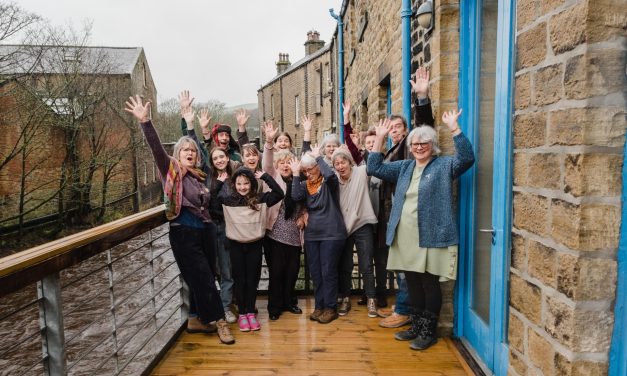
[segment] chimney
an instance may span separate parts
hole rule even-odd
[[[325,46],[325,42],[319,39],[320,35],[316,30],[312,30],[307,33],[307,40],[304,45],[305,45],[305,50],[306,56],[314,53]]]
[[[281,53],[279,53],[279,60],[280,61],[276,62],[277,75],[281,74],[287,70],[291,64],[289,60],[289,54]]]

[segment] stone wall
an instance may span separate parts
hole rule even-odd
[[[626,65],[625,36],[627,6],[624,1],[558,0],[546,1],[518,0],[517,11],[514,137],[514,179],[509,331],[510,355],[508,373],[512,375],[599,375],[607,373],[609,349],[614,319],[613,312],[617,274],[616,256],[620,222],[621,171],[626,123],[625,118]]]

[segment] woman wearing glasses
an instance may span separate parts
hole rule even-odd
[[[457,278],[457,253],[459,240],[453,196],[453,181],[472,166],[475,161],[471,143],[461,132],[457,120],[462,113],[455,110],[444,112],[442,119],[452,134],[456,153],[451,156],[439,156],[438,136],[434,128],[426,126],[415,128],[405,139],[414,159],[383,163],[383,153],[372,152],[367,163],[368,173],[389,182],[397,182],[386,235],[386,243],[390,246],[387,269],[405,272],[412,309],[410,329],[396,333],[395,338],[399,340],[412,340],[410,348],[421,351],[436,343],[436,328],[442,300],[439,282]],[[376,129],[375,151],[380,149],[391,127],[380,124]]]

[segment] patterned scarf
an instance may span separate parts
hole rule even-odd
[[[323,177],[321,174],[316,180],[312,182],[311,183],[309,179],[308,178],[306,182],[307,190],[310,195],[313,195],[317,193],[323,181]]]
[[[184,177],[188,172],[192,174],[193,177],[202,182],[206,179],[206,174],[199,169],[195,168],[186,168],[180,164],[180,162],[173,158],[170,158],[170,161],[167,174],[165,179],[164,190],[164,201],[166,208],[166,218],[171,221],[179,216],[182,205],[182,199],[183,195],[182,182]]]

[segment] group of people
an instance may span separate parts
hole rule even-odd
[[[462,111],[445,111],[441,120],[451,132],[455,148],[453,156],[441,156],[428,95],[429,75],[425,68],[419,68],[411,84],[416,97],[414,127],[409,134],[406,120],[397,114],[381,120],[361,138],[353,134],[350,122],[350,102],[343,105],[345,145],[340,143],[336,135],[326,136],[319,147],[311,145],[312,118],[304,116],[301,121],[304,132],[302,154],[297,157],[290,135],[275,128],[270,120],[263,124],[265,142],[261,151],[248,140],[246,132],[247,114],[243,109],[236,114],[238,128],[236,141],[228,125],[217,124],[210,128],[211,117],[205,109],[197,117],[192,108],[193,99],[186,90],[180,94],[183,135],[175,145],[172,157],[166,153],[151,122],[149,101],[145,104],[139,96],[129,98],[125,108],[139,121],[160,173],[173,253],[182,275],[190,289],[188,332],[217,332],[223,344],[235,343],[228,324],[237,323],[240,331],[257,331],[261,327],[256,311],[256,296],[264,254],[269,269],[268,310],[270,321],[278,320],[283,312],[302,313],[294,292],[303,248],[314,285],[315,307],[309,316],[311,320],[326,324],[349,312],[353,265],[353,249],[357,251],[359,272],[362,276],[364,293],[359,304],[366,304],[369,317],[384,317],[378,325],[394,328],[410,324],[408,329],[395,333],[396,340],[411,341],[410,347],[419,351],[436,343],[436,329],[442,301],[440,282],[456,278],[458,235],[453,197],[453,181],[474,164],[474,154],[469,140],[462,134],[457,121]],[[389,272],[395,272],[398,288],[394,307],[386,311]],[[194,123],[198,119],[203,140],[195,134]],[[230,310],[235,299],[238,316]],[[220,290],[215,286],[218,275]]]

